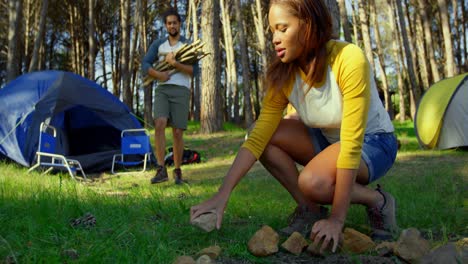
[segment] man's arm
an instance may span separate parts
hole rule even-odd
[[[156,60],[158,56],[158,50],[163,41],[161,40],[155,40],[150,46],[147,52],[142,61],[142,71],[143,75],[148,75],[160,81],[167,81],[169,78],[169,72],[160,72],[155,70],[152,66],[152,65]]]
[[[172,53],[167,54],[166,57],[166,62],[175,68],[175,70],[188,74],[191,76],[193,76],[193,65],[182,64],[175,59],[174,53],[170,52]]]

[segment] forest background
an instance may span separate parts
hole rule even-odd
[[[95,81],[118,97],[151,128],[153,84],[144,86],[140,68],[141,60],[152,41],[167,35],[160,15],[170,7],[176,7],[183,19],[182,33],[192,41],[200,39],[205,43],[204,50],[210,54],[199,62],[201,71],[192,81],[191,111],[190,120],[200,121],[200,133],[212,133],[223,129],[223,122],[228,121],[244,127],[249,127],[259,114],[264,89],[262,77],[273,50],[267,20],[268,0],[60,0],[0,0],[0,88],[24,73],[42,70],[61,70],[73,72]],[[467,56],[467,19],[468,1],[461,0],[324,0],[332,13],[335,37],[359,45],[365,52],[375,73],[382,100],[391,117],[402,121],[414,118],[418,101],[426,89],[439,80],[468,71]]]

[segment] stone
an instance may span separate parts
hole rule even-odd
[[[343,234],[343,246],[345,251],[351,252],[359,254],[372,250],[375,248],[375,244],[370,237],[366,235],[351,228],[345,228]]]
[[[283,248],[289,252],[296,255],[300,255],[302,252],[304,248],[308,246],[308,242],[305,239],[301,234],[297,232],[293,232],[289,238],[286,241],[281,244],[282,248]]]
[[[211,257],[207,255],[203,255],[201,256],[197,259],[196,264],[213,264],[216,262],[210,258]]]
[[[456,261],[461,258],[458,255],[458,253],[456,247],[454,243],[450,243],[443,245],[434,249],[429,253],[422,257],[421,262],[421,264],[452,264],[463,263],[460,261]]]
[[[200,215],[196,218],[191,221],[191,224],[205,231],[206,232],[210,232],[215,229],[217,220],[217,216],[215,212],[216,211],[211,211]]]
[[[279,235],[269,226],[265,225],[259,230],[255,233],[248,243],[248,250],[254,255],[260,257],[268,256],[278,252]]]
[[[393,254],[396,243],[397,242],[389,242],[385,241],[383,242],[382,242],[375,247],[375,251],[377,252],[379,256],[384,256]]]
[[[196,264],[195,260],[192,257],[188,256],[180,256],[172,263],[175,264]]]
[[[424,255],[428,254],[431,248],[429,242],[421,237],[420,231],[415,228],[410,228],[402,231],[398,240],[396,243],[394,250],[394,254],[400,257],[406,261],[412,263],[418,263]]]
[[[202,249],[198,254],[199,256],[203,255],[207,255],[212,259],[214,260],[218,258],[218,257],[221,253],[221,249],[219,246],[215,245],[216,246],[211,246],[207,248]]]

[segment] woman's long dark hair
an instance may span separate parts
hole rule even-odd
[[[273,5],[280,5],[288,9],[291,15],[296,16],[300,20],[303,27],[304,37],[304,51],[310,64],[309,70],[306,74],[306,83],[313,84],[319,82],[323,79],[326,68],[327,56],[326,44],[332,37],[332,23],[331,16],[326,6],[322,0],[271,0],[270,7]],[[273,89],[277,92],[283,88],[294,75],[297,71],[299,66],[297,60],[290,63],[285,63],[281,62],[280,58],[276,57],[268,68],[266,76],[267,89]]]

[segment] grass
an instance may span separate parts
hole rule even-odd
[[[269,263],[269,258],[255,258],[247,251],[247,241],[263,225],[281,229],[294,205],[293,201],[284,189],[257,163],[232,193],[221,231],[205,233],[188,224],[190,207],[210,197],[217,190],[239,147],[242,143],[245,131],[232,125],[226,125],[226,131],[209,135],[198,134],[199,124],[191,123],[185,137],[187,146],[200,152],[205,162],[184,166],[184,173],[190,181],[190,186],[175,186],[172,181],[158,185],[150,185],[149,180],[155,171],[118,176],[103,174],[95,182],[83,184],[72,181],[67,174],[42,175],[38,172],[27,174],[27,169],[13,163],[0,162],[0,262],[16,261],[16,263],[171,263],[178,255],[196,255],[199,250],[212,245],[220,245],[224,257],[259,263]],[[398,137],[402,144],[394,167],[379,182],[398,199],[398,223],[401,228],[417,227],[436,245],[468,236],[466,207],[468,201],[465,195],[468,176],[468,156],[466,151],[431,151],[419,149],[411,122],[395,123]],[[352,206],[345,225],[363,232],[369,232],[364,207]],[[70,226],[70,220],[83,216],[87,211],[96,217],[96,225],[91,228]],[[170,129],[165,132],[171,146]]]

